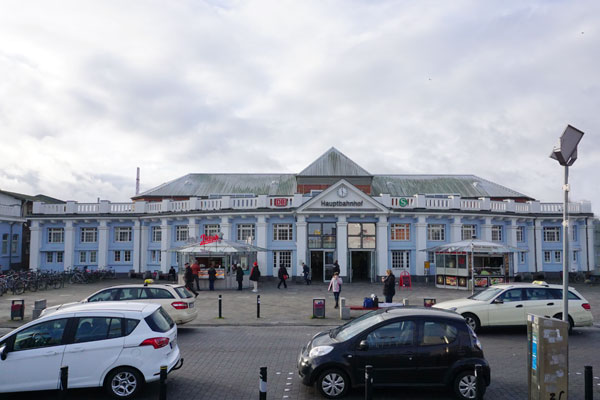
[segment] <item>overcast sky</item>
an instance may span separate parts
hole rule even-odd
[[[373,0],[173,1],[14,1],[0,0],[0,189],[86,202],[102,199],[125,202],[134,195],[136,166],[141,168],[141,191],[189,173],[232,172],[299,172],[333,145],[373,174],[475,174],[546,202],[562,201],[562,168],[547,156],[568,123],[587,133],[579,146],[579,158],[571,170],[572,200],[591,200],[596,213],[600,207],[600,1],[377,1]]]

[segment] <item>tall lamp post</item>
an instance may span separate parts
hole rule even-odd
[[[568,182],[568,168],[577,160],[577,147],[585,132],[583,132],[569,125],[568,125],[559,140],[559,145],[553,149],[550,157],[558,161],[560,165],[564,166],[564,182],[563,189],[564,193],[563,216],[563,307],[562,320],[568,323],[568,286],[569,278],[568,274],[569,250],[569,238],[568,201],[569,203],[568,195],[570,188]]]

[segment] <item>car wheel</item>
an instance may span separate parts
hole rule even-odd
[[[568,332],[570,335],[573,331],[574,326],[574,322],[570,315],[569,316],[568,318],[569,324]],[[554,315],[553,318],[557,319],[562,320],[562,313],[561,313]]]
[[[135,396],[138,392],[143,384],[143,381],[138,371],[132,368],[126,367],[121,367],[110,372],[105,379],[105,389],[112,397],[120,399],[129,399]]]
[[[457,398],[461,400],[469,400],[477,398],[477,379],[473,371],[463,371],[457,375],[454,381],[454,391]],[[482,388],[481,399],[486,389],[485,383]]]
[[[464,317],[464,318],[467,324],[474,332],[478,332],[480,328],[481,327],[479,318],[474,314],[470,313],[465,313],[461,315]]]
[[[330,369],[323,372],[319,377],[317,381],[317,387],[319,392],[325,397],[331,399],[337,399],[346,395],[350,385],[349,377],[342,371],[335,369]]]

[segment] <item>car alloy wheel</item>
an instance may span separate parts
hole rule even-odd
[[[345,375],[345,374],[337,370],[328,370],[323,373],[320,377],[318,381],[318,387],[320,392],[326,397],[331,399],[338,398],[342,397],[346,392],[348,388],[348,380]]]
[[[128,399],[133,397],[137,393],[140,388],[142,381],[137,371],[130,368],[124,367],[113,371],[107,378],[106,385],[106,390],[114,397],[120,399]]]
[[[478,331],[480,327],[480,323],[478,318],[476,315],[469,313],[462,314],[467,324],[474,332]]]
[[[477,379],[473,371],[464,371],[456,376],[454,383],[454,390],[457,397],[462,400],[471,400],[477,398]],[[485,383],[481,389],[483,395],[486,389]]]

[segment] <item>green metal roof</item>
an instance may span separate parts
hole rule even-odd
[[[332,147],[297,175],[300,176],[341,176],[345,177],[354,176],[370,176],[372,175],[353,161],[336,149]]]

